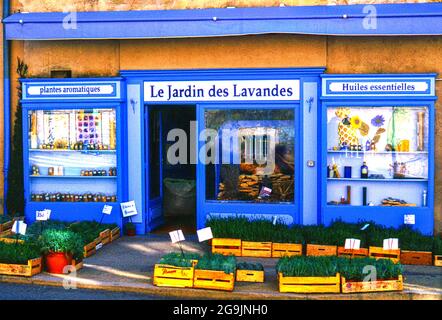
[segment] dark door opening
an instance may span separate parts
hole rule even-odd
[[[148,107],[148,126],[149,130],[148,141],[149,155],[148,159],[149,207],[149,216],[150,229],[155,233],[163,233],[178,229],[191,233],[196,232],[196,164],[191,162],[191,153],[196,151],[191,142],[192,123],[196,120],[196,106],[181,105],[163,106]]]

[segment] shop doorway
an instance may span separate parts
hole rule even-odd
[[[146,126],[147,130],[146,145],[146,170],[148,215],[147,219],[148,229],[155,233],[164,233],[178,229],[194,233],[196,229],[196,164],[191,162],[191,153],[196,151],[191,142],[191,131],[196,120],[196,107],[191,105],[162,105],[146,107]]]

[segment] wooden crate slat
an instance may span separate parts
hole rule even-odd
[[[91,256],[96,253],[96,251],[97,239],[84,246],[84,253],[83,251],[84,258],[90,257]]]
[[[110,233],[111,233],[110,230],[111,229],[107,229],[101,232],[100,233],[101,243],[104,245],[108,244],[110,241],[111,236]]]
[[[435,255],[434,258],[434,266],[442,266],[442,255]]]
[[[28,260],[28,261],[27,265],[11,264],[0,264],[0,274],[3,275],[9,275],[20,276],[31,277],[36,274],[40,273],[42,270],[42,258],[36,258],[38,259]]]
[[[14,223],[14,220],[10,220],[12,221],[8,221],[2,224],[0,224],[0,233],[10,230],[11,230]]]
[[[160,264],[156,264],[154,268],[154,275],[153,284],[157,286],[178,287],[184,288],[185,287],[193,287],[194,271],[194,267],[178,267],[167,265]]]
[[[394,263],[398,263],[400,260],[400,249],[396,250],[385,250],[381,247],[374,247],[370,246],[369,249],[369,256],[378,259],[389,259],[393,261]]]
[[[396,280],[381,280],[369,282],[348,282],[343,276],[341,279],[342,293],[357,293],[372,292],[395,291],[403,291],[403,279],[401,274]]]
[[[9,243],[16,243],[23,244],[25,241],[21,239],[17,239],[19,240],[12,238],[0,238],[0,242]]]
[[[233,291],[235,279],[234,273],[227,274],[222,271],[205,270],[201,270],[195,269],[194,276],[194,288],[208,289],[228,291]]]
[[[215,238],[213,239],[212,240],[212,253],[216,253],[226,255],[230,255],[241,256],[241,239],[219,238]]]
[[[361,248],[356,250],[345,249],[345,247],[338,247],[337,255],[339,256],[350,257],[368,257],[369,253],[369,249],[365,248]]]
[[[326,245],[307,244],[307,251],[306,249],[307,256],[336,256],[337,254],[337,246],[327,245]]]
[[[432,252],[417,251],[413,251],[401,250],[400,259],[401,264],[410,265],[432,265],[433,261],[433,259]]]
[[[246,241],[242,241],[241,251],[241,255],[244,257],[271,257],[272,255],[272,242],[258,242]]]
[[[285,256],[295,256],[302,255],[302,251],[303,247],[302,244],[284,243],[272,243],[272,256],[273,258],[277,258]]]
[[[340,293],[340,275],[338,274],[333,277],[285,277],[280,273],[278,274],[279,288],[279,292],[304,293]]]
[[[236,275],[236,281],[243,282],[264,282],[264,271],[254,270],[237,270]]]
[[[112,229],[110,235],[110,241],[112,242],[119,238],[120,238],[121,234],[120,228],[119,227],[115,227],[117,228]]]

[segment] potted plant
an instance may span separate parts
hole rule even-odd
[[[170,253],[163,256],[160,260],[158,264],[155,264],[154,271],[153,284],[157,286],[178,287],[193,287],[194,270],[194,266],[201,257],[197,254],[187,253],[183,255],[182,253]]]
[[[125,225],[125,232],[127,236],[135,236],[136,234],[136,229],[135,224],[131,222],[127,222]]]
[[[343,293],[358,293],[367,292],[390,291],[399,291],[403,290],[402,266],[388,259],[381,259],[377,260],[373,258],[364,258],[351,260],[347,258],[341,258],[338,262],[338,269],[341,276],[341,285]],[[366,266],[373,266],[376,271],[375,278],[371,281],[363,281],[367,277]]]
[[[279,292],[308,293],[340,293],[340,278],[337,261],[338,257],[316,256],[293,256],[291,257],[282,257],[278,262],[276,267],[278,275],[279,287]]]
[[[10,243],[0,242],[0,274],[5,275],[25,276],[30,277],[41,272],[42,266],[41,252],[39,247],[34,241],[30,241],[23,243]]]
[[[241,262],[243,263],[238,263],[236,267],[236,281],[243,282],[264,282],[264,269],[262,264],[258,263],[257,263]]]
[[[40,239],[41,247],[44,254],[46,268],[49,273],[63,274],[64,268],[68,265],[72,265],[73,261],[81,261],[83,258],[83,240],[80,235],[68,230],[59,230],[49,229],[44,231]]]
[[[211,289],[217,290],[232,291],[234,287],[236,266],[236,258],[233,256],[226,256],[218,254],[206,254],[197,261],[199,262],[195,265],[194,278],[194,288]]]

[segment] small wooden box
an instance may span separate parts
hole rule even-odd
[[[237,270],[236,273],[236,281],[243,282],[264,282],[264,272],[262,269],[261,271],[257,270]]]
[[[343,276],[341,279],[342,293],[357,293],[372,292],[395,291],[403,291],[403,279],[401,274],[398,279],[392,280],[381,280],[369,282],[347,282]]]
[[[84,253],[83,251],[84,258],[90,257],[91,256],[96,253],[97,239],[92,242],[84,246]]]
[[[400,249],[396,250],[385,250],[381,247],[374,247],[370,246],[369,249],[369,257],[372,257],[378,259],[389,259],[393,261],[394,263],[398,263],[400,260]]]
[[[432,252],[417,251],[413,251],[401,250],[400,259],[401,264],[410,265],[432,265],[433,261],[433,259]]]
[[[101,243],[104,245],[108,244],[111,240],[111,233],[110,229],[107,229],[101,232],[100,233]]]
[[[332,277],[284,277],[282,273],[278,273],[279,287],[279,292],[304,293],[340,293],[340,277],[339,273]]]
[[[350,257],[368,257],[369,254],[369,250],[366,248],[361,248],[356,250],[346,249],[344,248],[346,247],[338,247],[337,255],[339,256]]]
[[[121,234],[121,231],[119,227],[115,227],[117,228],[112,229],[110,233],[110,242],[112,242],[119,238],[120,238]]]
[[[11,230],[14,223],[14,220],[10,220],[12,221],[8,221],[2,224],[0,224],[0,233],[10,230]]]
[[[216,253],[220,254],[227,255],[241,256],[241,239],[218,238],[217,238],[213,238],[212,241],[212,253]]]
[[[227,274],[223,271],[205,270],[200,270],[196,269],[194,273],[194,288],[209,289],[227,291],[233,291],[234,287],[235,277],[234,273]]]
[[[442,266],[442,255],[434,255],[434,266]]]
[[[28,260],[28,261],[27,265],[9,264],[0,264],[0,274],[3,275],[9,275],[20,276],[31,277],[36,274],[41,273],[42,269],[42,258],[35,258],[37,259]]]
[[[153,284],[157,286],[174,287],[178,287],[183,288],[187,287],[189,288],[193,287],[194,271],[194,267],[178,267],[169,265],[161,264],[156,264],[154,268],[154,273]]]
[[[327,245],[326,245],[307,244],[307,248],[306,255],[309,256],[336,256],[337,254],[337,246]]]
[[[261,257],[268,258],[272,257],[272,243],[270,242],[258,242],[242,241],[241,254],[244,257]]]
[[[302,244],[284,243],[272,243],[272,257],[275,258],[279,258],[285,256],[297,256],[302,255],[302,251],[303,247]]]

